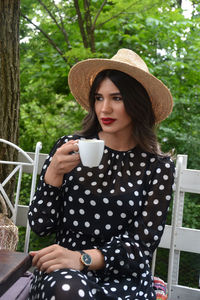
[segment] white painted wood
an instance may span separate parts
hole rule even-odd
[[[20,195],[21,185],[23,178],[23,174],[27,167],[27,171],[32,175],[30,192],[29,199],[29,203],[32,201],[35,190],[38,171],[39,155],[42,146],[41,142],[36,143],[35,152],[33,158],[26,152],[18,146],[4,139],[0,139],[0,143],[3,143],[17,150],[20,158],[16,161],[4,161],[0,160],[0,164],[6,164],[13,165],[14,169],[7,177],[3,179],[3,182],[0,182],[0,191],[3,197],[11,210],[12,214],[12,219],[15,224],[20,218],[16,216],[18,216],[18,211],[20,200]],[[14,205],[9,197],[6,192],[6,185],[10,179],[11,180],[14,175],[18,175],[16,178],[16,184],[17,188],[16,189],[15,194]],[[24,252],[28,252],[29,245],[30,231],[30,227],[27,218],[26,214],[26,231],[25,241]],[[22,224],[24,224],[25,220],[21,216],[21,218]]]
[[[22,205],[18,205],[18,210],[17,214],[16,223],[17,226],[21,226],[26,227],[27,223],[28,207],[29,206]]]
[[[171,296],[167,299],[170,300],[200,300],[200,290],[198,289],[188,287],[179,285],[172,285],[172,291]]]
[[[194,229],[182,227],[183,214],[184,210],[184,200],[185,192],[194,193],[200,194],[200,170],[195,170],[187,169],[187,155],[178,155],[177,158],[176,170],[175,185],[172,214],[172,225],[166,225],[163,235],[160,242],[159,247],[169,249],[170,251],[169,255],[168,274],[168,286],[169,300],[200,300],[200,290],[191,288],[186,286],[182,286],[178,285],[179,268],[180,252],[183,251],[200,254],[200,229]],[[155,260],[156,255],[154,253],[154,263],[152,267],[152,271],[154,272],[154,268]]]
[[[200,253],[200,230],[196,229],[187,228],[183,227],[178,227],[177,230],[175,248],[175,250],[185,251],[195,253]],[[160,242],[159,247],[169,249],[170,247],[170,240],[172,228],[171,225],[166,225],[163,235]]]
[[[42,169],[42,167],[45,161],[48,156],[48,154],[41,153],[39,154],[39,158],[38,169],[37,174],[40,174]],[[23,172],[30,174],[32,173],[32,167],[28,165],[24,165],[23,168]],[[25,163],[26,161],[26,160],[23,155],[19,152],[18,155],[18,160]],[[33,160],[35,156],[35,153],[33,152],[27,152],[28,156],[29,155]]]
[[[181,187],[181,191],[186,192],[192,193],[196,193],[200,194],[200,170],[196,170],[186,169],[187,170],[182,170],[181,175],[181,183],[180,181]]]

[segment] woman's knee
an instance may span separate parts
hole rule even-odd
[[[55,300],[60,299],[58,300],[63,300],[70,299],[68,300],[77,299],[92,299],[92,296],[86,281],[83,274],[80,272],[74,272],[70,270],[68,271],[64,271],[59,270],[58,272],[54,272],[50,274],[45,278],[44,279],[44,287],[41,286],[41,290],[43,287],[42,296],[44,297],[43,299],[47,298],[48,299]]]

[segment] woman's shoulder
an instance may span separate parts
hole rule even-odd
[[[65,143],[66,143],[71,140],[76,140],[81,138],[81,136],[77,134],[73,134],[71,135],[65,135],[61,137],[56,141],[55,145],[58,147]]]
[[[56,142],[60,142],[58,141],[65,143],[71,140],[74,140],[84,138],[97,138],[97,135],[85,136],[78,133],[76,133],[69,135],[65,135],[59,138],[60,139]]]
[[[169,169],[174,169],[175,165],[173,160],[171,156],[170,155],[160,154],[155,154],[148,152],[147,152],[143,150],[138,147],[137,150],[137,154],[142,158],[140,159],[146,160],[146,164],[152,168],[155,169],[153,168],[165,167]]]
[[[76,140],[80,138],[81,137],[75,134],[71,135],[65,135],[61,137],[55,142],[54,143],[54,144],[50,152],[51,157],[56,151],[56,150],[64,144],[71,140]]]
[[[174,161],[170,155],[164,155],[154,154],[150,154],[149,157],[150,162],[153,162],[155,168],[158,169],[162,169],[160,170],[166,169],[164,170],[168,169],[170,171],[174,172],[175,168],[175,164]]]
[[[54,144],[52,151],[56,151],[54,150],[60,147],[64,144],[71,140],[77,140],[83,138],[97,138],[97,136],[94,136],[86,137],[77,133],[76,133],[69,135],[65,135],[59,138]]]

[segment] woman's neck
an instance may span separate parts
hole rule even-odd
[[[136,142],[134,140],[132,135],[120,136],[122,135],[114,134],[110,134],[102,131],[98,133],[100,139],[104,140],[106,146],[114,150],[121,151],[127,151],[135,147],[136,146]]]

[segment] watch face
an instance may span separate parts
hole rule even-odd
[[[82,260],[85,265],[88,266],[92,263],[92,260],[90,255],[86,253],[85,252],[82,256]]]

